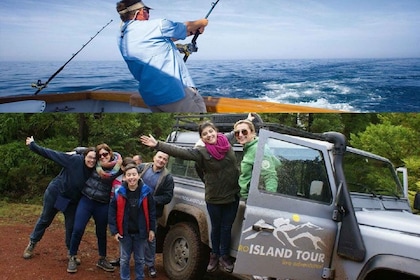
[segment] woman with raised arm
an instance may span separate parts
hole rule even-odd
[[[30,241],[23,254],[23,259],[28,259],[32,258],[34,249],[36,245],[42,238],[46,230],[51,224],[56,214],[60,211],[64,214],[65,222],[65,243],[68,251],[70,248],[70,241],[73,229],[75,218],[76,208],[81,196],[81,192],[85,185],[86,180],[90,177],[96,163],[96,153],[93,147],[84,149],[84,153],[71,153],[61,152],[39,146],[35,142],[33,136],[26,137],[26,145],[34,152],[59,164],[63,168],[60,172],[49,184],[44,193],[42,212],[30,236]]]
[[[200,140],[194,148],[184,148],[171,144],[156,140],[153,136],[141,136],[140,141],[145,145],[173,156],[188,160],[196,161],[198,165],[203,172],[203,179],[205,186],[205,199],[211,222],[211,236],[212,250],[209,263],[206,271],[211,272],[215,271],[220,264],[225,271],[229,272],[233,272],[233,263],[230,257],[231,233],[232,226],[235,219],[239,203],[239,187],[238,183],[239,171],[235,154],[227,137],[218,131],[214,124],[210,122],[205,122],[199,125],[199,129]]]

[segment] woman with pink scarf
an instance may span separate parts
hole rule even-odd
[[[145,145],[173,156],[187,160],[191,160],[195,161],[203,172],[203,180],[205,184],[205,199],[211,222],[211,240],[212,250],[207,268],[208,273],[216,270],[219,264],[226,272],[233,272],[233,262],[229,255],[230,252],[231,232],[232,225],[235,219],[239,203],[239,191],[240,189],[238,184],[239,170],[235,154],[227,137],[223,134],[219,132],[212,122],[205,122],[199,125],[199,129],[200,140],[194,148],[186,148],[156,140],[153,136],[141,136],[140,141]]]
[[[76,274],[78,265],[76,257],[83,234],[90,218],[94,217],[98,247],[99,259],[96,266],[108,272],[112,272],[116,269],[110,264],[106,258],[107,252],[107,238],[108,212],[112,186],[112,181],[122,173],[120,167],[122,162],[122,158],[120,154],[114,151],[106,144],[103,143],[96,146],[96,153],[97,159],[96,170],[92,172],[91,176],[86,182],[85,186],[82,191],[82,197],[77,207],[73,231],[71,239],[69,252],[70,256],[67,268],[67,272]]]

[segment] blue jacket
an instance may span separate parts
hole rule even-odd
[[[60,193],[65,197],[71,199],[71,202],[76,203],[81,199],[81,193],[86,181],[90,176],[94,168],[88,168],[84,162],[84,156],[80,154],[69,155],[69,154],[42,147],[33,142],[31,142],[29,146],[30,150],[42,156],[55,162],[63,167],[59,174],[49,183],[48,188]]]
[[[114,235],[118,233],[123,236],[128,233],[129,209],[129,204],[127,203],[127,183],[123,182],[122,186],[116,189],[115,194],[110,203],[108,215],[108,221],[111,234]],[[139,181],[139,188],[141,188],[138,206],[139,210],[138,220],[139,228],[139,234],[141,238],[148,238],[150,229],[154,231],[156,227],[156,217],[155,204],[151,190],[148,186]]]

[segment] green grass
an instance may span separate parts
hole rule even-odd
[[[3,201],[0,201],[0,223],[4,224],[5,223],[25,223],[34,218],[34,216],[38,216],[41,212],[43,206],[31,204],[23,204],[11,203]]]
[[[34,226],[37,220],[41,213],[42,209],[42,205],[34,204],[29,204],[11,203],[4,201],[0,200],[0,225],[25,224],[33,225]],[[91,218],[86,228],[86,232],[95,232],[95,227],[93,219]],[[63,224],[64,224],[64,215],[60,212],[56,215],[55,220]]]

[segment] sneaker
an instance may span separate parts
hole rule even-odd
[[[109,261],[110,264],[115,267],[118,266],[120,266],[120,258],[116,258],[116,259]]]
[[[26,259],[30,259],[33,255],[33,251],[35,247],[36,243],[31,241],[30,241],[26,248],[25,249],[23,254],[23,258]]]
[[[152,278],[156,278],[157,274],[157,272],[154,266],[152,266],[148,268],[149,274],[150,277]]]
[[[221,265],[226,272],[232,273],[233,269],[233,264],[229,256],[225,255],[219,258],[219,260],[220,265]]]
[[[106,259],[107,258],[100,258],[98,261],[97,265],[96,266],[103,269],[104,270],[108,272],[113,272],[115,269],[115,267],[110,264]]]
[[[207,272],[213,272],[217,269],[219,260],[218,261],[218,256],[214,253],[210,253],[210,258],[209,263],[207,267]]]
[[[68,263],[67,272],[72,273],[78,272],[77,271],[77,269],[76,256],[70,256]]]
[[[81,265],[81,262],[80,257],[79,259],[76,255],[75,257],[75,260],[77,265]],[[71,255],[66,256],[70,259]]]

